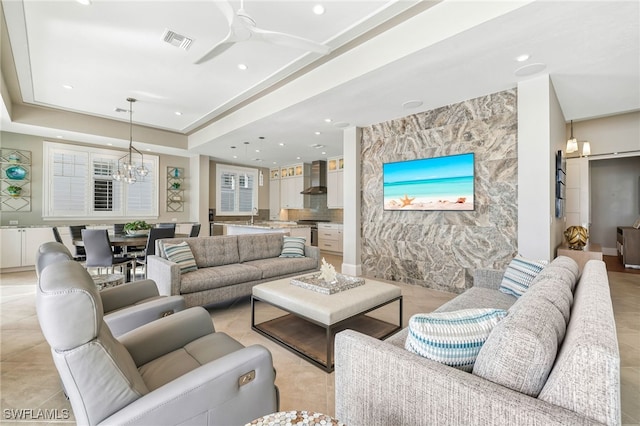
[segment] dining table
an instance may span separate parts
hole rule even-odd
[[[116,234],[110,234],[109,239],[112,246],[117,247],[123,247],[123,253],[126,253],[128,247],[143,247],[147,245],[148,235],[138,235]],[[73,239],[72,241],[75,246],[84,246],[84,241],[81,239]],[[175,234],[174,238],[185,238],[189,236],[188,234]]]

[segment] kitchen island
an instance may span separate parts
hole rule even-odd
[[[267,221],[261,221],[259,222],[254,222],[253,224],[241,222],[214,222],[214,225],[223,225],[223,235],[237,235],[246,234],[269,233],[279,232],[283,233],[287,233],[291,236],[300,237],[304,237],[306,240],[306,245],[311,245],[311,229],[310,225],[300,225],[295,222]]]

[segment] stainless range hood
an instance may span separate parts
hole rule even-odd
[[[311,168],[311,186],[300,193],[302,194],[309,195],[327,194],[326,177],[327,169],[326,165],[326,161],[319,160],[312,162]]]

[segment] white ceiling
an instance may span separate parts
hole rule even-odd
[[[364,126],[510,88],[522,80],[549,73],[566,119],[578,120],[640,110],[640,3],[636,1],[541,1],[505,2],[457,1],[431,2],[370,0],[322,1],[327,13],[318,17],[310,10],[319,1],[281,1],[247,0],[244,7],[261,28],[293,34],[330,45],[334,52],[326,57],[259,42],[239,43],[219,56],[199,66],[193,63],[227,34],[227,23],[213,1],[123,1],[95,0],[87,7],[72,1],[34,1],[2,0],[22,98],[19,102],[125,121],[129,115],[113,111],[116,107],[127,109],[126,97],[138,98],[133,110],[135,123],[189,135],[189,153],[205,154],[221,160],[263,166],[313,160],[342,153],[342,131],[335,123]],[[187,52],[161,41],[165,27],[195,40]],[[539,72],[523,76],[514,75],[517,68],[541,63]],[[424,105],[415,109],[403,109],[402,103],[409,100],[421,100]],[[526,52],[531,58],[519,64],[513,58]],[[391,19],[382,30],[365,34],[377,25]],[[3,118],[3,129],[19,128]],[[246,72],[237,69],[239,62],[248,65]],[[90,143],[88,135],[72,135]],[[240,2],[230,2],[235,10]]]

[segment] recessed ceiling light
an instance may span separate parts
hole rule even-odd
[[[326,118],[324,121],[327,123],[331,123],[332,121],[332,119],[330,118]]]
[[[151,151],[151,149],[149,148],[144,149],[147,151]]]
[[[302,158],[299,156],[295,158],[298,160],[299,160]]]
[[[319,135],[322,133],[318,131],[317,131],[313,133],[315,133],[315,135]]]
[[[177,112],[176,110],[175,115],[180,116],[182,115],[182,112],[178,111]]]
[[[243,63],[237,65],[238,69],[243,70],[247,70],[248,68],[249,67],[245,64],[241,64]]]
[[[529,64],[521,67],[515,70],[514,75],[519,77],[532,75],[542,71],[546,68],[546,64],[542,63],[532,63],[534,64]]]
[[[113,146],[113,144],[111,143],[107,143],[108,146]]]
[[[411,109],[419,107],[423,105],[423,102],[419,100],[413,100],[402,103],[402,107],[405,109]]]
[[[318,4],[313,7],[313,12],[317,15],[321,15],[325,13],[325,7],[320,4]]]
[[[233,158],[236,159],[238,158],[237,155],[234,155]]]
[[[321,152],[322,155],[326,155],[326,152],[324,151]]]
[[[271,162],[274,164],[277,164],[277,162],[275,161]]]
[[[261,151],[258,149],[257,149],[254,151],[258,153]]]
[[[91,4],[91,0],[76,0],[77,2],[78,3],[82,5],[89,5]]]
[[[517,60],[515,61],[522,62],[527,61],[530,57],[531,56],[527,54],[524,54],[520,55],[515,58]]]
[[[64,84],[63,87],[64,88],[68,90],[72,90],[73,88],[73,86],[68,84]]]
[[[285,143],[281,143],[283,142],[279,143],[279,146],[285,146]]]
[[[64,137],[61,135],[57,135],[56,138],[62,139]]]

